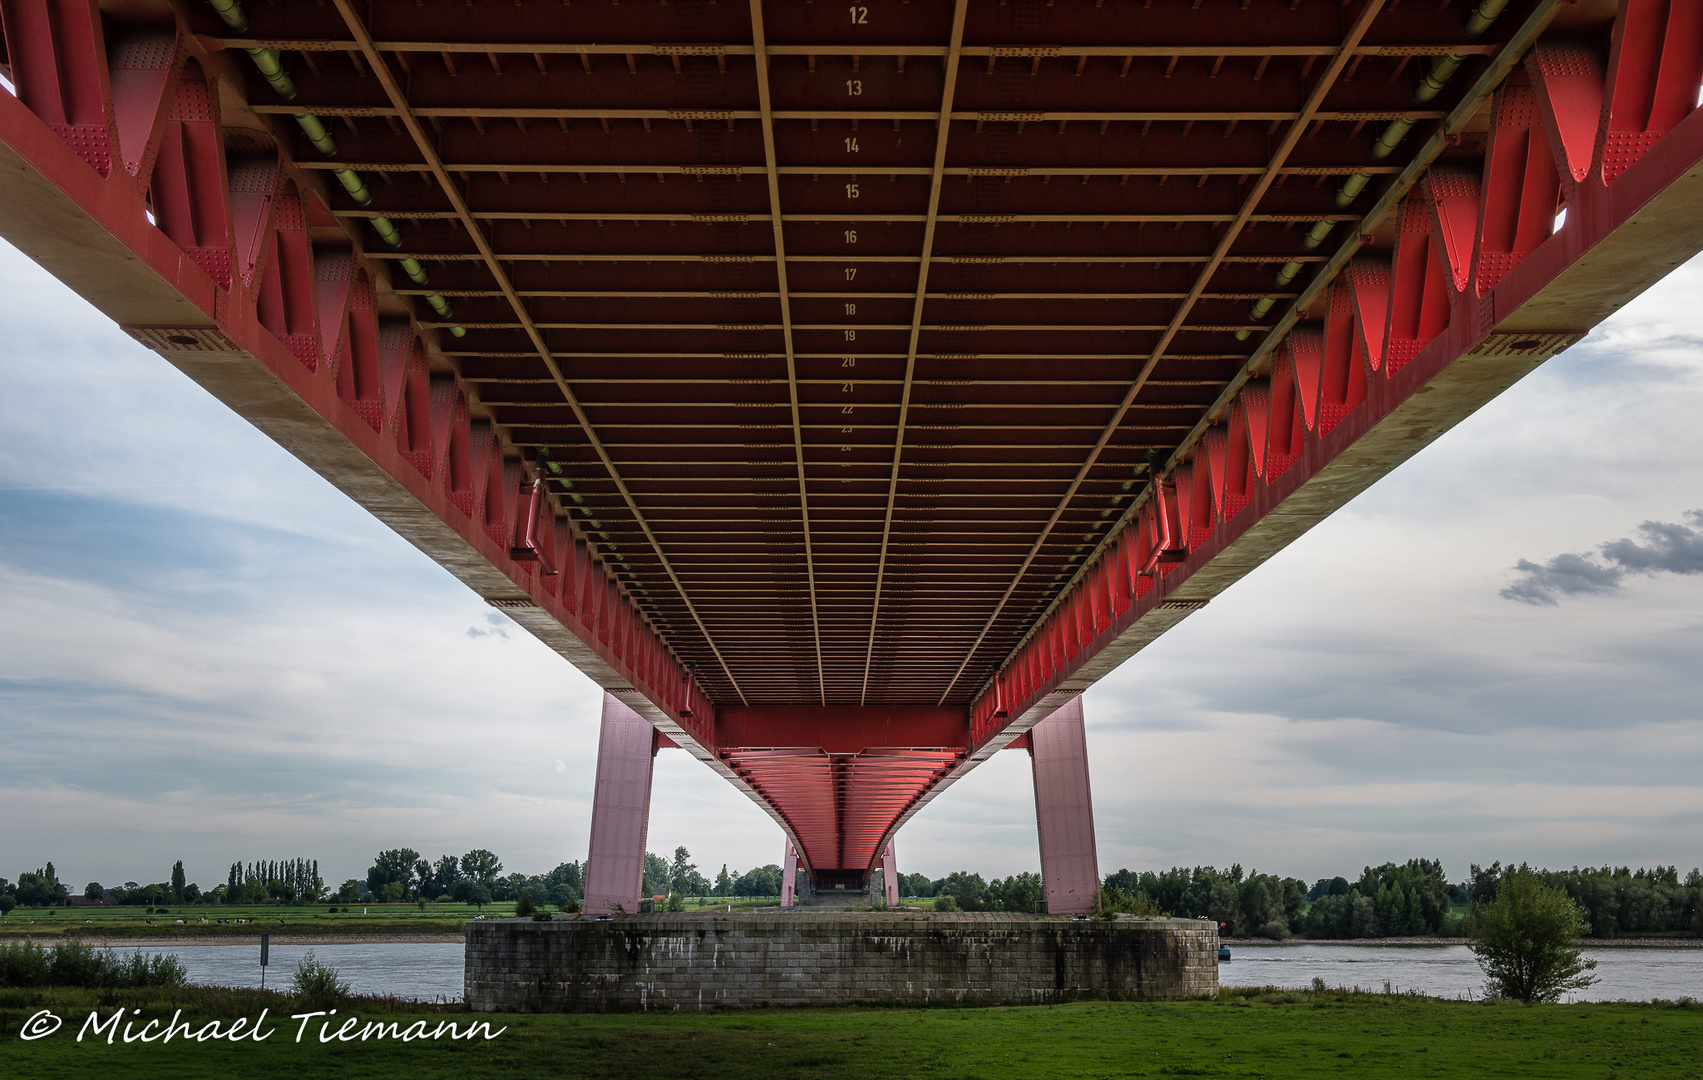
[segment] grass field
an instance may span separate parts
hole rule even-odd
[[[276,934],[460,933],[465,923],[482,913],[488,918],[513,916],[513,902],[477,909],[465,904],[426,904],[424,911],[416,904],[350,904],[350,911],[329,912],[330,904],[307,906],[172,906],[162,915],[140,907],[94,907],[39,909],[16,909],[0,921],[0,935],[76,935],[102,937],[150,937],[248,935],[264,932]]]
[[[513,917],[514,902],[497,902],[479,909],[463,903],[427,903],[423,909],[416,903],[380,904],[338,904],[336,913],[330,911],[331,904],[278,906],[250,905],[169,906],[162,915],[140,907],[19,908],[0,919],[0,936],[50,937],[72,935],[97,938],[188,937],[246,936],[263,932],[280,935],[434,934],[461,933],[465,924],[481,914],[488,919]],[[696,898],[688,901],[687,912],[725,910],[730,903],[736,912],[779,903],[779,898],[711,898],[702,906]]]
[[[416,1080],[506,1077],[739,1078],[947,1078],[1246,1077],[1664,1078],[1703,1079],[1703,1008],[1642,1004],[1536,1006],[1493,1005],[1340,993],[1233,991],[1211,1001],[1159,1004],[1097,1003],[1031,1008],[902,1010],[851,1009],[583,1016],[476,1016],[462,1012],[400,1011],[374,1000],[345,1001],[337,1017],[435,1025],[485,1020],[505,1030],[493,1040],[320,1043],[317,1018],[297,1044],[298,1008],[282,995],[189,988],[178,991],[121,991],[99,1004],[93,991],[0,991],[0,1075],[43,1079],[242,1075],[245,1079],[403,1076]],[[102,1020],[123,1007],[134,1024],[181,1009],[199,1027],[209,1017],[257,1016],[267,1007],[273,1034],[267,1041],[106,1044],[105,1037],[75,1040],[91,1007]],[[47,1008],[65,1021],[56,1033],[31,1042],[19,1037],[27,1018]]]

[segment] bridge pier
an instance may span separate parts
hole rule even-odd
[[[1027,746],[1031,755],[1045,903],[1048,914],[1082,914],[1092,910],[1099,881],[1082,704],[1080,695],[1045,718],[1028,732]]]
[[[880,864],[883,876],[885,904],[891,909],[899,904],[900,892],[895,850],[895,841],[890,840],[885,849]]]
[[[609,914],[619,910],[636,914],[643,891],[643,873],[654,760],[660,741],[655,727],[610,693],[604,693],[590,840],[586,871],[585,912],[589,914]]]
[[[788,839],[785,844],[781,890],[781,907],[788,908],[794,906],[796,899],[796,881],[799,858],[795,845]]]

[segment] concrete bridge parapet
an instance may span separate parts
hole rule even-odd
[[[1217,929],[1211,922],[1179,919],[1090,920],[1017,914],[823,913],[798,912],[781,914],[655,915],[606,920],[490,921],[469,926],[466,953],[466,998],[470,1009],[487,1012],[585,1012],[867,1003],[989,1005],[1041,1004],[1100,999],[1164,1000],[1208,995],[1217,991]]]

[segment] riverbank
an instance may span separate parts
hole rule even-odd
[[[1244,946],[1278,947],[1289,946],[1317,946],[1374,948],[1385,947],[1432,947],[1461,946],[1470,944],[1470,939],[1462,937],[1428,937],[1424,936],[1353,939],[1316,939],[1296,936],[1281,941],[1265,938],[1221,938],[1222,943],[1231,947]],[[1668,948],[1703,949],[1703,938],[1675,938],[1619,937],[1615,938],[1579,938],[1579,946],[1589,949],[1622,948]]]
[[[280,945],[460,945],[467,940],[467,935],[459,934],[280,934],[268,930],[273,944]],[[191,949],[200,945],[254,945],[255,949],[261,948],[261,934],[222,934],[215,937],[196,937],[189,935],[174,937],[100,937],[90,934],[78,937],[77,942],[114,949]],[[64,937],[47,937],[36,944],[50,945]]]

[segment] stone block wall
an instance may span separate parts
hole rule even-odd
[[[556,1012],[843,1004],[1040,1004],[1089,999],[1173,999],[1211,994],[1217,990],[1217,928],[1212,922],[1177,919],[1074,920],[1068,917],[1007,914],[812,913],[808,909],[781,914],[645,915],[606,920],[489,920],[468,926],[464,995],[473,1011]]]

